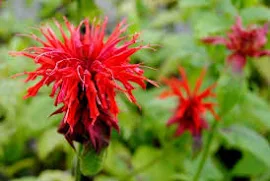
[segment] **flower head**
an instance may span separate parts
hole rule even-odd
[[[206,72],[204,69],[196,83],[194,90],[192,92],[189,86],[184,69],[180,66],[179,71],[181,76],[181,80],[176,79],[178,78],[165,79],[165,83],[170,86],[170,90],[163,92],[161,95],[162,98],[170,96],[177,96],[179,101],[177,108],[174,114],[167,123],[168,127],[169,126],[177,123],[178,127],[176,131],[175,136],[180,136],[184,131],[188,131],[195,137],[201,136],[202,129],[207,129],[208,125],[204,117],[204,114],[207,110],[210,111],[217,121],[219,119],[218,115],[215,113],[214,108],[215,104],[211,102],[203,102],[208,97],[216,97],[212,90],[216,86],[214,84],[206,89],[200,93],[199,92],[202,82],[204,76]]]
[[[253,57],[270,56],[270,50],[264,50],[263,48],[267,42],[267,38],[268,26],[266,23],[263,27],[257,27],[254,25],[247,27],[249,28],[245,28],[242,26],[242,22],[240,17],[237,17],[235,25],[231,26],[231,31],[229,32],[228,33],[226,38],[217,36],[215,37],[208,37],[203,39],[202,41],[207,44],[211,44],[215,45],[218,44],[222,44],[226,46],[231,52],[232,53],[228,56],[227,60],[233,67],[236,71],[243,70],[241,69],[245,66],[247,59],[247,57]]]
[[[62,104],[62,107],[52,114],[64,113],[65,115],[59,128],[59,132],[64,134],[71,145],[74,140],[84,143],[91,142],[93,147],[98,150],[107,145],[112,127],[119,131],[116,117],[119,111],[115,98],[117,92],[123,92],[128,98],[132,102],[136,104],[136,100],[132,93],[135,88],[131,83],[135,83],[145,88],[145,81],[152,82],[143,76],[144,71],[140,68],[140,64],[130,64],[130,56],[136,52],[149,46],[135,46],[139,37],[138,32],[131,37],[121,35],[126,31],[127,27],[123,21],[118,24],[109,37],[105,38],[105,30],[107,23],[107,18],[101,23],[94,22],[90,24],[88,19],[83,20],[77,27],[73,25],[64,17],[68,33],[66,33],[58,21],[54,21],[61,34],[63,40],[57,37],[55,33],[49,26],[41,27],[40,31],[45,38],[45,41],[33,34],[30,36],[42,45],[38,47],[30,47],[24,51],[13,53],[15,55],[27,56],[40,66],[34,72],[25,72],[28,76],[26,82],[41,78],[34,86],[28,89],[28,93],[25,97],[35,96],[42,86],[53,84],[50,96],[55,98],[55,106]],[[82,27],[85,27],[85,32],[82,34]]]

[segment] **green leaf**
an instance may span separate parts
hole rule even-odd
[[[37,97],[39,98],[33,98],[28,106],[23,107],[22,113],[20,114],[19,121],[22,126],[21,130],[26,128],[29,130],[28,133],[31,133],[32,130],[32,134],[41,132],[43,130],[52,126],[55,122],[55,119],[58,123],[59,117],[57,116],[49,117],[51,113],[55,111],[56,108],[53,105],[53,101],[50,97],[46,95],[42,96]],[[31,109],[28,108],[31,107]]]
[[[79,3],[80,12],[83,17],[79,17],[81,18],[86,17],[93,19],[92,18],[96,17],[101,14],[101,12],[97,5],[96,4],[94,0],[77,0],[77,3]]]
[[[22,95],[20,90],[23,88],[22,83],[16,80],[14,80],[0,79],[0,103],[2,108],[3,106],[3,110],[0,112],[5,112],[7,116],[6,119],[8,120],[12,120],[16,119],[17,111],[17,107],[21,102],[22,99],[18,96]]]
[[[51,129],[47,130],[41,135],[41,136],[38,141],[37,147],[37,151],[39,158],[43,160],[57,147],[62,145],[63,142],[64,144],[64,137],[60,134],[56,132],[58,131],[54,128]]]
[[[270,109],[268,103],[263,99],[254,93],[248,92],[246,92],[243,96],[243,97],[242,101],[237,104],[230,112],[224,116],[223,115],[224,124],[229,125],[237,123],[248,125],[249,127],[253,127],[253,129],[258,130],[261,132],[267,132],[270,128]]]
[[[98,175],[100,176],[96,176],[94,179],[94,181],[118,181],[118,179],[116,178],[103,175]]]
[[[242,176],[255,176],[264,173],[267,169],[267,168],[264,163],[263,163],[254,156],[249,153],[245,153],[244,152],[243,157],[233,168],[232,173],[233,175]],[[256,167],[253,166],[256,165]]]
[[[270,64],[269,57],[262,57],[264,58],[260,58],[258,61],[254,61],[252,62],[255,66],[263,78],[267,81],[268,85],[270,85],[270,77],[269,70]]]
[[[196,17],[197,17],[195,23],[194,27],[195,33],[196,38],[202,38],[210,35],[216,33],[221,32],[226,30],[231,26],[232,22],[232,20],[228,17],[221,16],[217,16],[216,14],[208,12],[203,12],[205,13],[198,13]]]
[[[246,93],[245,96],[242,108],[243,108],[243,114],[246,114],[247,118],[248,121],[249,119],[249,122],[253,122],[255,126],[256,125],[259,126],[262,130],[266,130],[264,131],[270,130],[270,109],[268,103],[263,99],[257,95],[253,93]]]
[[[270,19],[270,9],[266,7],[262,7],[264,6],[260,7],[251,7],[243,9],[240,13],[241,16],[245,22],[258,21],[269,21]]]
[[[221,180],[219,181],[223,180],[223,175],[221,171],[217,168],[213,161],[214,160],[208,159],[206,162],[205,166],[202,171],[202,177],[206,179],[204,180],[214,180],[216,181]]]
[[[0,146],[3,146],[1,145],[9,141],[11,134],[12,136],[15,131],[15,128],[13,127],[8,126],[6,123],[6,122],[2,123],[0,125]]]
[[[88,176],[96,175],[101,169],[102,169],[105,156],[106,148],[105,148],[99,153],[97,153],[93,148],[85,147],[85,145],[80,155],[80,169],[83,175]]]
[[[131,161],[131,155],[129,151],[125,146],[118,142],[112,141],[109,146],[108,151],[107,157],[105,163],[104,169],[109,173],[114,176],[122,176],[130,172],[129,167]]]
[[[71,176],[69,172],[66,172],[58,170],[45,170],[47,171],[43,171],[40,176],[39,176],[37,181],[74,181],[75,179]]]
[[[132,164],[134,168],[134,170],[138,170],[142,171],[138,173],[136,177],[138,177],[142,178],[142,180],[156,181],[160,181],[169,180],[174,174],[173,166],[163,157],[162,156],[161,150],[148,146],[140,146],[136,151],[132,159]]]
[[[127,110],[129,111],[121,111],[118,116],[119,124],[121,128],[121,133],[122,133],[125,140],[128,140],[132,134],[137,125],[141,118],[136,112],[132,110]]]
[[[165,26],[169,24],[174,23],[178,21],[179,21],[180,17],[180,15],[178,11],[167,11],[163,12],[157,15],[153,21],[152,20],[151,26],[156,27],[160,27]]]
[[[224,115],[234,107],[242,98],[245,91],[244,88],[243,83],[241,79],[235,76],[227,74],[222,74],[224,75],[221,75],[218,81],[216,90],[217,94],[218,104],[219,102],[219,108],[222,116],[223,115]]]
[[[37,178],[35,177],[28,176],[30,177],[24,177],[16,179],[12,179],[11,181],[37,181]]]
[[[179,0],[179,4],[180,8],[189,8],[200,7],[207,6],[211,4],[211,1],[209,0]]]
[[[262,136],[253,130],[249,128],[242,126],[238,125],[234,125],[224,130],[220,130],[220,132],[219,132],[221,136],[228,144],[230,146],[241,149],[241,150],[249,152],[259,160],[269,167],[270,167],[270,146],[267,140]]]
[[[32,158],[24,158],[26,159],[21,159],[16,161],[16,162],[11,165],[6,166],[4,172],[6,175],[11,176],[16,175],[14,174],[18,173],[23,170],[26,169],[32,168],[35,164],[35,160]]]
[[[228,14],[232,16],[236,16],[238,12],[237,8],[232,4],[231,0],[220,0],[218,1],[217,2],[217,8],[218,10],[216,11],[220,11],[226,13],[224,14]]]
[[[200,179],[201,181],[205,181],[212,180],[219,181],[223,180],[223,175],[221,171],[216,166],[211,158],[208,158],[206,161],[201,173]],[[201,160],[201,154],[200,156],[196,158],[197,159],[190,161],[192,160],[184,160],[184,169],[187,176],[192,177],[195,175],[195,171],[196,171],[199,164],[200,158]],[[192,180],[191,178],[190,180]]]

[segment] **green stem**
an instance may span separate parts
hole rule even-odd
[[[196,173],[193,179],[193,181],[198,181],[199,178],[202,170],[208,157],[209,152],[211,144],[213,140],[214,135],[216,131],[218,123],[218,121],[215,121],[213,124],[212,129],[208,136],[205,148],[202,154],[202,157],[199,163],[199,165],[195,173]]]
[[[76,153],[76,158],[75,173],[75,181],[81,181],[81,177],[80,164],[80,156],[82,148],[82,144],[79,144],[78,149]]]

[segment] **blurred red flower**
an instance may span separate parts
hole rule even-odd
[[[179,71],[181,76],[181,80],[176,78],[166,79],[164,81],[171,89],[164,92],[160,95],[161,98],[165,98],[169,96],[178,96],[179,104],[173,116],[169,120],[166,125],[170,126],[177,123],[178,127],[176,131],[175,136],[179,136],[185,132],[185,131],[189,131],[194,137],[200,137],[202,130],[208,128],[208,125],[204,117],[204,114],[207,110],[210,111],[217,121],[219,118],[214,109],[215,103],[209,102],[202,102],[208,97],[215,97],[215,94],[211,91],[215,87],[215,83],[200,93],[199,92],[206,70],[204,69],[201,74],[195,85],[194,91],[190,90],[184,69],[180,66]]]
[[[145,81],[156,84],[143,76],[144,71],[140,68],[140,64],[130,64],[130,56],[136,52],[149,46],[134,46],[137,42],[139,36],[138,32],[131,37],[121,35],[126,31],[127,27],[124,21],[118,24],[109,37],[105,38],[105,30],[107,23],[107,18],[101,23],[94,22],[90,25],[87,19],[80,22],[79,26],[75,27],[64,17],[69,36],[62,27],[56,20],[55,23],[61,34],[63,41],[57,37],[54,31],[48,25],[39,29],[45,38],[45,41],[32,34],[31,37],[43,45],[39,47],[30,47],[24,51],[13,53],[15,55],[25,56],[33,59],[35,63],[40,65],[34,72],[26,72],[28,75],[26,82],[34,80],[38,77],[42,77],[33,87],[29,88],[26,97],[35,96],[42,86],[53,84],[52,91],[50,96],[55,98],[55,106],[62,103],[64,105],[52,114],[65,113],[64,117],[61,123],[58,132],[64,134],[69,143],[73,146],[73,141],[77,141],[86,144],[91,142],[93,147],[98,151],[108,145],[111,131],[111,128],[119,129],[116,117],[119,111],[115,98],[117,91],[122,92],[128,97],[130,101],[136,104],[136,100],[132,93],[135,88],[131,83],[132,82],[137,84],[144,88],[146,87]],[[85,32],[82,31],[84,27]]]
[[[228,32],[227,37],[222,37],[218,36],[210,37],[203,38],[202,41],[207,44],[211,44],[215,45],[218,44],[222,44],[224,45],[233,52],[227,58],[228,63],[232,65],[233,70],[237,71],[241,71],[245,65],[248,57],[253,57],[270,56],[270,50],[264,50],[263,48],[267,42],[268,23],[262,27],[258,27],[254,25],[251,25],[245,29],[242,25],[241,17],[237,17],[235,25],[232,26],[230,32]]]

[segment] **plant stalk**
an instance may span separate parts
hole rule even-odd
[[[76,161],[75,165],[76,163],[75,168],[75,181],[81,181],[81,177],[80,164],[80,156],[82,149],[82,144],[79,144],[78,149],[76,153]]]
[[[203,151],[201,161],[200,159],[199,165],[197,169],[193,178],[193,181],[198,181],[201,174],[203,168],[208,157],[210,148],[211,146],[212,140],[213,142],[214,135],[216,131],[218,123],[218,121],[215,121],[213,124],[212,129],[208,136],[205,148]]]

